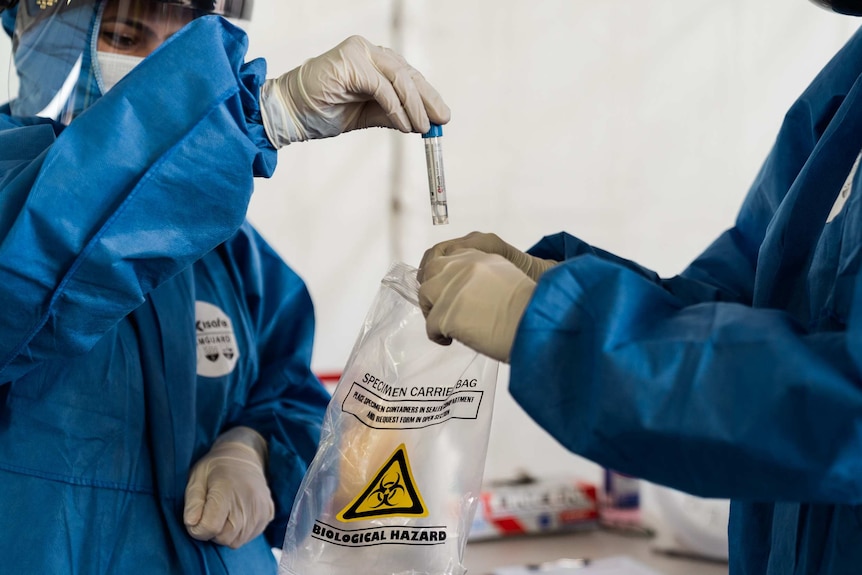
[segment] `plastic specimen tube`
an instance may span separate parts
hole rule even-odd
[[[432,123],[430,131],[422,135],[424,141],[429,187],[432,216],[433,225],[448,224],[448,212],[441,142],[443,133],[442,126]]]

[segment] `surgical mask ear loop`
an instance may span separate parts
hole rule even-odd
[[[98,50],[98,42],[104,10],[107,2],[103,1],[98,6],[92,35],[90,39],[90,58],[94,76],[101,95],[104,95],[107,91],[104,84]]]
[[[8,102],[13,99],[12,93],[13,77],[12,72],[14,65],[14,57],[12,52],[10,52],[9,57],[7,64],[7,91],[6,96],[4,101]]]

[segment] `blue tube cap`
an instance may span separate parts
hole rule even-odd
[[[437,124],[432,123],[429,131],[423,134],[422,133],[422,138],[430,138],[441,137],[443,134],[442,126]]]

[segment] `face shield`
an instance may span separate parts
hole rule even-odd
[[[862,0],[811,0],[817,5],[828,10],[842,14],[854,16],[862,16]]]
[[[13,61],[18,77],[18,95],[10,103],[12,114],[18,116],[42,116],[68,123],[108,90],[149,54],[190,21],[205,14],[217,14],[232,18],[249,18],[252,0],[22,0],[18,5],[13,36]]]

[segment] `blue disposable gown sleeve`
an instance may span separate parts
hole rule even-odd
[[[720,237],[680,276],[664,281],[654,273],[564,234],[546,238],[530,251],[535,255],[564,261],[543,275],[520,324],[511,355],[510,391],[519,404],[565,447],[604,466],[700,495],[762,501],[862,503],[862,319],[862,283],[858,274],[847,279],[852,299],[845,330],[813,333],[783,310],[752,307],[755,263],[769,223],[856,76],[854,72],[842,73],[840,58],[862,58],[858,37],[841,52],[788,112],[778,138],[743,205],[734,227]]]
[[[22,124],[6,116],[0,124],[0,170],[0,369],[0,384],[17,379],[40,362],[80,354],[91,348],[106,331],[143,302],[147,293],[229,238],[243,222],[253,186],[253,175],[269,176],[274,168],[276,153],[267,140],[260,119],[258,95],[266,70],[262,60],[243,63],[247,42],[245,33],[218,17],[202,17],[175,34],[108,93],[62,130],[50,123]]]
[[[520,325],[511,355],[511,393],[530,415],[566,447],[606,467],[700,495],[743,499],[862,503],[862,389],[859,385],[862,342],[858,321],[844,332],[808,333],[784,312],[727,302],[686,303],[659,284],[627,268],[591,255],[576,257],[549,270],[541,280]]]
[[[673,278],[663,279],[654,272],[636,263],[590,245],[582,240],[565,233],[545,237],[529,251],[533,256],[560,261],[585,256],[590,256],[623,268],[649,281],[661,286],[687,304],[716,300],[742,302],[751,301],[751,287],[754,275],[754,263],[756,255],[745,249],[746,239],[738,228],[733,228],[721,236],[698,261],[694,262],[684,274]]]
[[[314,328],[312,301],[304,283],[250,226],[244,226],[241,234],[227,245],[230,262],[247,262],[238,272],[242,285],[242,290],[252,318],[259,361],[259,373],[243,406],[232,416],[228,426],[244,425],[255,429],[267,439],[269,450],[268,480],[276,507],[275,517],[265,531],[271,546],[281,547],[296,491],[317,449],[322,421],[330,396],[310,368]]]

